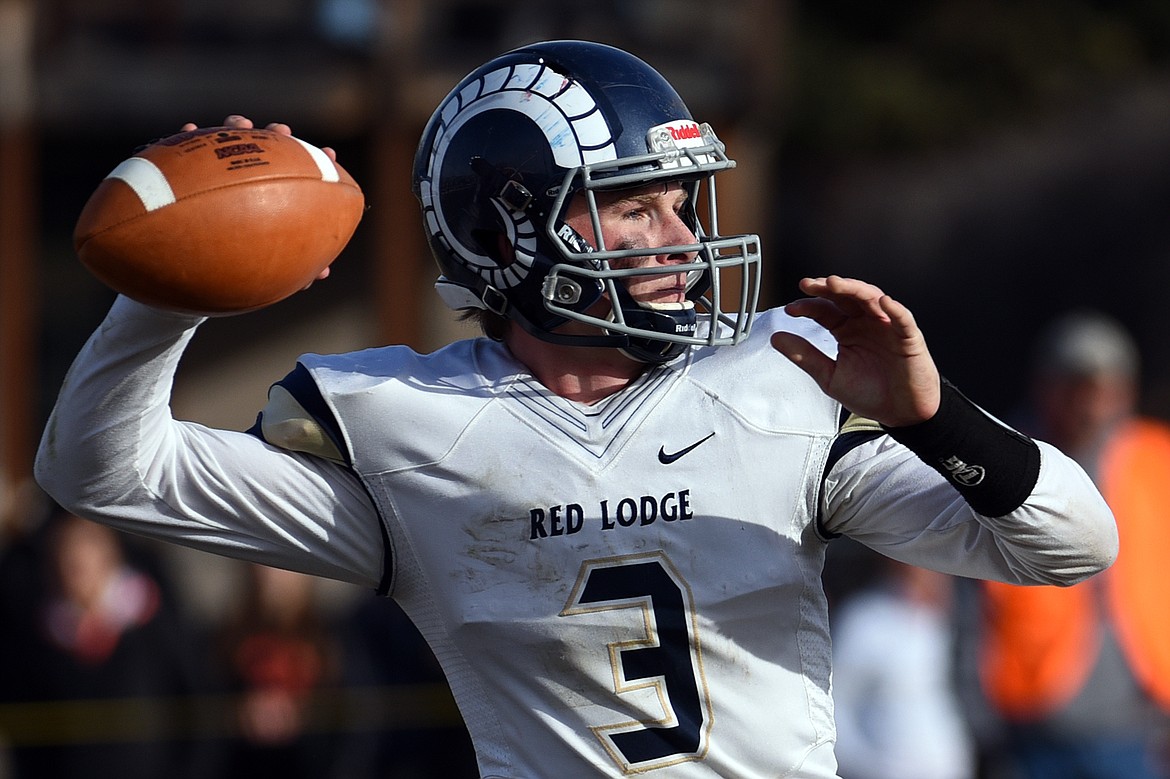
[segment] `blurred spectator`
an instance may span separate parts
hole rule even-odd
[[[974,775],[974,751],[953,686],[953,631],[950,577],[881,557],[879,572],[869,586],[856,589],[842,600],[833,621],[834,672],[833,693],[838,729],[837,753],[840,775],[845,779],[971,779]]]
[[[317,581],[310,576],[251,563],[246,568],[248,583],[238,608],[221,634],[221,661],[231,691],[236,694],[235,725],[237,733],[228,747],[226,777],[288,779],[325,777],[335,756],[334,738],[322,695],[338,680],[337,644],[317,599]]]
[[[1112,569],[1069,589],[984,585],[984,628],[980,672],[987,700],[1005,724],[1005,743],[1015,776],[1033,779],[1148,779],[1170,776],[1163,761],[1170,714],[1170,623],[1165,606],[1170,595],[1170,426],[1135,415],[1139,366],[1136,346],[1120,324],[1096,312],[1075,312],[1056,321],[1041,339],[1034,363],[1031,424],[1022,429],[1055,444],[1079,461],[1096,481],[1117,516],[1121,552]]]
[[[0,698],[6,705],[3,739],[10,742],[12,779],[68,779],[72,777],[134,779],[210,776],[212,754],[193,738],[200,726],[198,697],[207,692],[209,677],[198,647],[197,632],[178,615],[157,578],[128,560],[127,548],[116,531],[59,511],[38,532],[14,541],[0,560],[3,644]]]

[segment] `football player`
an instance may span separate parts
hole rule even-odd
[[[956,575],[1020,583],[1073,584],[1109,566],[1118,545],[1112,515],[1083,471],[1064,455],[993,420],[940,377],[911,312],[870,283],[833,276],[802,281],[805,298],[780,309],[756,312],[761,256],[758,236],[720,234],[714,178],[734,165],[712,127],[697,121],[660,73],[624,51],[593,43],[564,41],[525,46],[489,61],[465,77],[437,107],[418,148],[413,178],[445,303],[480,318],[485,334],[424,355],[396,345],[333,356],[307,355],[276,385],[254,429],[242,434],[173,420],[167,402],[174,370],[200,321],[119,298],[68,374],[39,449],[36,476],[52,496],[78,513],[110,525],[231,556],[364,585],[399,602],[435,650],[469,729],[483,777],[667,775],[673,777],[835,777],[827,605],[820,578],[827,543],[845,534],[898,560]]]

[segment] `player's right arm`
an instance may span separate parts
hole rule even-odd
[[[378,517],[357,477],[345,467],[316,456],[284,450],[246,433],[212,429],[173,418],[168,404],[175,371],[185,347],[201,320],[196,317],[157,311],[120,297],[75,361],[66,378],[43,435],[36,459],[36,478],[51,497],[78,514],[121,529],[217,553],[376,588],[382,575],[383,541]]]

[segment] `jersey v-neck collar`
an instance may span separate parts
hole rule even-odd
[[[555,394],[527,373],[516,376],[516,381],[505,389],[505,395],[515,401],[512,410],[544,435],[555,439],[558,445],[577,450],[584,457],[604,462],[613,457],[680,376],[684,362],[679,360],[665,366],[650,367],[626,387],[594,404],[587,404],[571,400]]]

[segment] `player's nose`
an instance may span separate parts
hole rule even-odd
[[[698,243],[697,237],[681,216],[672,212],[666,223],[664,231],[662,245],[674,247],[679,246],[690,246]],[[696,255],[696,251],[692,250],[684,252],[680,251],[672,252],[662,255],[662,262],[683,263],[692,261]]]

